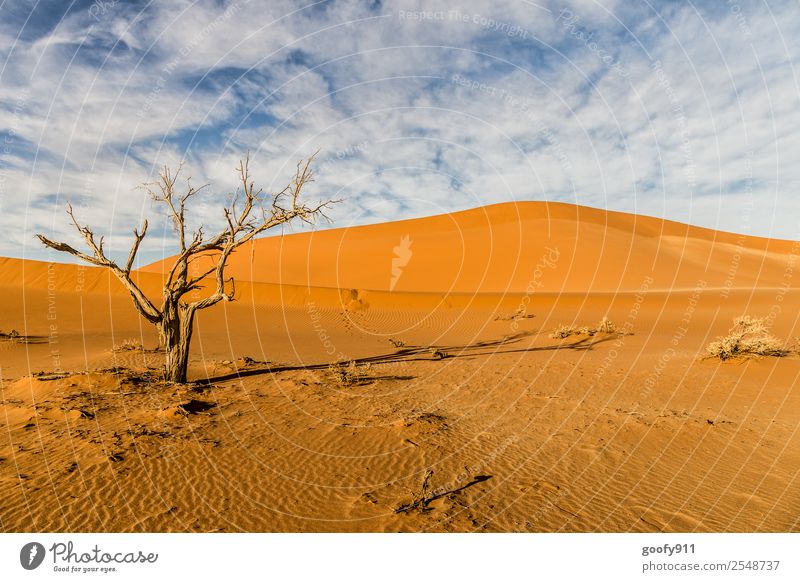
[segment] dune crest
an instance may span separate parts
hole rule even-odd
[[[517,202],[492,205],[471,210],[418,219],[261,238],[231,257],[229,273],[241,280],[275,284],[398,292],[455,293],[597,292],[636,291],[647,277],[653,277],[653,289],[692,288],[702,279],[708,287],[781,286],[793,243],[720,232],[655,218],[552,202]],[[160,272],[170,263],[169,259],[142,268],[146,272]]]

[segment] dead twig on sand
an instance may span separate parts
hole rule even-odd
[[[462,491],[472,486],[492,478],[492,475],[478,475],[464,485],[456,486],[451,488],[439,489],[429,491],[430,480],[433,474],[432,470],[428,468],[423,479],[420,495],[416,496],[412,502],[400,506],[395,509],[393,513],[403,513],[418,509],[425,510],[431,502],[436,500]]]

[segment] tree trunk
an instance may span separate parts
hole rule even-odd
[[[176,383],[186,383],[190,343],[193,329],[194,310],[182,305],[165,304],[163,312],[163,319],[159,326],[165,351],[166,359],[165,363],[167,380]]]

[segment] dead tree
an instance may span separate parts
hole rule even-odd
[[[147,233],[148,223],[146,219],[140,229],[133,229],[134,239],[125,264],[121,266],[105,254],[102,235],[98,240],[90,227],[79,224],[69,204],[67,212],[74,226],[85,241],[90,252],[83,252],[65,243],[53,241],[41,234],[37,235],[41,242],[50,248],[73,255],[90,264],[110,269],[128,290],[138,313],[158,329],[166,359],[166,378],[177,383],[186,383],[189,350],[196,312],[213,306],[222,301],[234,301],[235,283],[233,277],[225,278],[225,268],[230,255],[239,247],[265,231],[296,220],[312,223],[321,216],[325,217],[324,210],[337,201],[329,200],[313,206],[306,205],[300,198],[303,187],[314,180],[311,166],[314,156],[299,163],[293,180],[280,193],[269,195],[256,188],[250,176],[248,155],[237,168],[241,184],[228,205],[223,208],[225,226],[214,236],[206,237],[202,225],[193,232],[187,232],[186,208],[191,199],[205,187],[194,188],[188,179],[185,192],[178,194],[176,189],[180,168],[174,172],[164,166],[156,183],[142,186],[155,201],[166,206],[179,240],[179,251],[163,283],[163,299],[160,307],[144,293],[131,274],[138,250]],[[204,257],[210,257],[212,266],[201,273],[190,275],[190,264]],[[214,290],[204,298],[192,302],[184,300],[187,294],[204,288],[210,282]]]

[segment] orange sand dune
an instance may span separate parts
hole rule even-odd
[[[231,261],[229,272],[241,280],[294,285],[405,292],[522,293],[529,291],[613,291],[638,289],[646,278],[653,277],[652,288],[692,288],[702,279],[709,287],[769,287],[784,283],[785,258],[791,251],[793,243],[724,233],[664,220],[559,203],[522,202],[499,204],[445,215],[380,224],[263,238],[242,249]],[[163,271],[164,261],[142,269],[146,271]]]
[[[239,279],[236,299],[200,313],[191,350],[190,386],[160,382],[163,359],[154,329],[137,315],[123,286],[101,269],[0,258],[0,531],[681,531],[800,531],[800,352],[800,295],[796,243],[731,235],[655,219],[559,204],[525,203],[499,205],[432,218],[261,239],[235,256],[229,270]],[[786,357],[721,361],[703,358],[705,346],[744,313],[764,318],[770,331],[787,350]],[[563,337],[551,335],[559,325],[592,326],[606,316],[627,332]],[[158,302],[164,262],[138,271],[141,287]],[[348,360],[347,374],[329,364]]]

